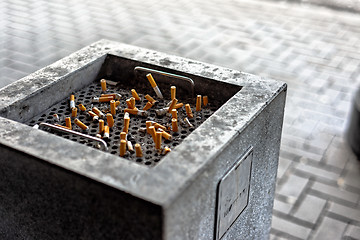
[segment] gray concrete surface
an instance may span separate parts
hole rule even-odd
[[[346,238],[359,239],[360,217],[360,169],[359,162],[347,146],[344,135],[353,92],[360,84],[359,70],[360,58],[360,16],[356,13],[335,10],[321,6],[286,2],[252,1],[172,1],[160,2],[151,0],[143,1],[117,1],[107,0],[99,2],[65,1],[5,1],[0,2],[0,58],[1,86],[6,85],[99,39],[106,38],[198,60],[288,82],[288,94],[280,157],[271,239],[335,239]]]

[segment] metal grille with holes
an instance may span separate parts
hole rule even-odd
[[[156,149],[151,135],[144,132],[139,131],[140,128],[146,128],[146,120],[154,121],[167,127],[171,121],[171,116],[156,116],[155,109],[165,108],[170,99],[159,100],[155,97],[154,92],[139,92],[143,89],[136,89],[141,100],[136,102],[136,107],[141,110],[147,102],[144,97],[147,93],[159,102],[148,110],[150,116],[144,117],[130,115],[130,124],[128,138],[133,144],[138,143],[142,146],[143,157],[137,158],[134,153],[127,152],[124,158],[147,166],[155,166],[163,157]],[[220,104],[213,99],[209,99],[210,103],[199,112],[195,112],[194,100],[189,100],[189,102],[181,102],[190,104],[195,118],[189,119],[194,127],[184,127],[179,123],[179,132],[169,132],[172,136],[171,140],[162,139],[162,146],[168,146],[172,150],[196,128],[199,126],[219,108]],[[108,86],[107,92],[112,93],[118,93],[122,95],[121,102],[117,109],[117,113],[114,117],[115,125],[110,131],[110,137],[107,143],[109,153],[119,156],[119,150],[120,136],[123,126],[124,110],[126,106],[125,100],[132,96],[130,90],[125,86]],[[70,117],[71,113],[69,106],[69,96],[47,110],[36,116],[26,123],[31,126],[44,122],[49,123],[57,123],[52,115],[57,113],[60,119],[59,124],[65,125],[65,117]],[[96,81],[87,87],[74,93],[75,97],[76,108],[81,102],[89,110],[94,106],[98,107],[103,113],[109,112],[109,103],[92,103],[92,98],[100,96],[103,92],[99,81]],[[87,134],[94,136],[98,133],[98,124],[87,118],[86,113],[78,110],[77,118],[89,127]],[[52,132],[57,135],[84,144],[91,147],[95,147],[95,144],[82,137],[66,133]],[[184,106],[178,110],[178,119],[183,119],[187,116]],[[78,126],[74,124],[72,119],[73,130],[83,132]],[[170,91],[170,89],[160,89],[163,91]]]

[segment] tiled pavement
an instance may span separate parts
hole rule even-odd
[[[134,1],[127,0],[77,1],[55,0],[51,1],[19,0],[1,0],[0,8],[0,88],[97,40],[105,38],[153,49],[288,82],[288,93],[271,234],[271,239],[360,239],[360,165],[344,140],[344,132],[353,92],[360,83],[360,14],[340,12],[322,7],[264,1],[179,0],[159,1],[152,0]]]

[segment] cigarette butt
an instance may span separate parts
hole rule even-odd
[[[77,109],[75,106],[73,109],[72,107],[72,112],[71,116],[74,118],[77,117]]]
[[[120,101],[116,101],[115,104],[116,108],[117,107],[120,105]]]
[[[82,104],[80,104],[78,105],[80,110],[82,111],[86,111],[86,107]]]
[[[143,110],[138,110],[137,108],[131,109],[127,108],[123,110],[125,111],[123,112],[127,113],[140,116],[146,117],[148,116],[148,112],[147,112]]]
[[[134,109],[135,107],[136,106],[132,105],[131,99],[127,99],[126,101],[128,109]]]
[[[177,110],[176,109],[172,109],[171,114],[172,114],[172,118],[178,119],[177,118]]]
[[[146,121],[146,125],[147,133],[151,134],[150,133],[149,130],[149,127],[153,125],[153,122],[151,121]]]
[[[108,102],[114,99],[114,97],[112,96],[104,96],[100,97],[94,97],[92,100],[92,102],[96,103],[101,102]]]
[[[101,135],[104,131],[104,125],[105,127],[104,122],[104,120],[100,119],[102,120],[99,120],[99,132]]]
[[[172,121],[172,131],[174,132],[178,132],[178,124],[177,119],[173,118]]]
[[[104,128],[104,134],[103,139],[109,139],[110,130],[108,125],[107,124]]]
[[[153,105],[149,100],[144,107],[143,110],[145,111],[151,108]]]
[[[111,129],[114,125],[114,122],[113,115],[109,113],[108,112],[106,116],[107,118],[107,124]]]
[[[111,100],[110,103],[110,111],[113,116],[117,115],[116,114],[116,104],[114,100]]]
[[[176,97],[176,86],[171,86],[171,100],[175,99]]]
[[[168,111],[170,114],[173,108],[174,108],[178,101],[175,97],[173,100],[172,98],[172,101],[168,109]]]
[[[160,99],[163,99],[163,96],[160,90],[151,74],[151,73],[147,74],[146,76],[148,79],[156,94]]]
[[[71,118],[70,117],[66,117],[65,120],[65,124],[67,128],[71,130],[72,128],[71,122]]]
[[[167,153],[171,152],[171,149],[170,148],[166,146],[162,152],[162,155],[166,155]]]
[[[121,140],[120,143],[120,156],[124,156],[126,152],[126,140]]]
[[[203,96],[203,104],[205,107],[208,103],[208,96]]]
[[[156,100],[152,98],[148,93],[146,96],[145,94],[145,97],[147,100],[153,104],[155,104]]]
[[[187,127],[194,127],[190,122],[188,118],[184,118],[184,123],[185,123]]]
[[[160,132],[162,133],[162,137],[163,137],[168,140],[171,140],[172,139],[172,135],[164,131]]]
[[[67,129],[69,129],[68,127],[58,124],[53,124],[56,126],[61,127]],[[39,128],[37,127],[36,127],[35,126],[39,126],[40,125],[35,124],[37,125],[35,125],[34,124],[34,129],[35,128]],[[70,129],[70,130],[71,130],[72,129]]]
[[[107,94],[101,94],[101,97],[113,97],[114,100],[120,100],[121,99],[121,95],[117,93],[109,93]]]
[[[126,140],[127,134],[126,132],[121,132],[120,135],[120,139],[122,140]]]
[[[83,130],[88,130],[89,129],[88,126],[87,126],[78,119],[76,118],[74,121],[74,123],[78,126]]]
[[[75,96],[74,95],[70,95],[70,105],[69,103],[70,109],[71,109],[75,107]]]
[[[136,143],[135,146],[136,157],[142,157],[143,156],[141,146],[139,143]]]
[[[201,111],[201,98],[202,100],[201,95],[197,95],[196,106],[196,111]]]
[[[103,112],[102,114],[102,110],[101,112],[97,107],[93,107],[92,110],[95,114],[96,114],[101,118],[103,118],[105,116]]]
[[[127,143],[127,147],[129,152],[133,153],[134,151],[134,149],[131,141],[128,140]]]
[[[191,108],[189,104],[185,104],[185,107],[187,115],[189,118],[193,118],[193,114]]]
[[[53,117],[56,122],[59,122],[60,120],[59,116],[57,115],[59,114],[53,114]]]
[[[150,83],[153,88],[155,88],[157,85],[152,75],[151,74],[152,73],[147,74],[146,76]]]
[[[181,106],[182,108],[184,104],[182,103],[177,103],[174,108],[177,109],[181,108]]]
[[[140,100],[141,100],[137,93],[135,89],[131,89],[132,96],[136,99],[135,100],[139,101]]]
[[[158,123],[156,123],[152,126],[154,126],[156,130],[157,129],[159,128],[165,131],[166,131],[167,128],[164,126]]]
[[[130,121],[130,117],[126,116],[124,118],[124,123],[123,132],[128,133],[129,125]]]
[[[134,107],[135,109],[135,98],[133,97],[130,98],[130,102],[133,110]]]
[[[103,92],[105,92],[107,89],[106,84],[106,80],[105,79],[101,79],[100,81],[101,83],[101,87]]]
[[[162,134],[163,133],[159,131],[155,133],[155,148],[159,150],[161,149]]]
[[[155,132],[156,134],[155,127],[154,126],[150,126],[149,128],[149,132],[152,137],[154,142],[155,142]]]

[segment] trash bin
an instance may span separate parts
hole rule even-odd
[[[286,84],[237,71],[103,39],[0,90],[0,217],[0,235],[5,238],[120,239],[255,239],[268,237],[270,230],[281,134],[286,93]],[[114,102],[99,102],[101,94],[121,94],[111,97]],[[93,116],[88,112],[95,107],[105,115]],[[112,112],[114,125],[110,127],[110,121],[104,116]],[[99,120],[110,128],[107,137]],[[139,100],[133,101],[132,89],[136,90]],[[171,86],[176,86],[176,98],[171,95]],[[177,110],[177,116],[172,115],[171,105]],[[150,73],[157,85],[148,81]],[[138,154],[135,144],[142,149],[142,155]],[[149,101],[151,106],[148,110],[142,110]],[[178,131],[172,122],[177,117]],[[186,111],[185,104],[190,105],[191,113]],[[106,89],[101,83],[102,78],[106,80]],[[155,92],[161,91],[163,99]],[[152,103],[146,95],[152,96]],[[78,112],[71,112],[75,106]],[[72,123],[71,129],[65,123]]]

